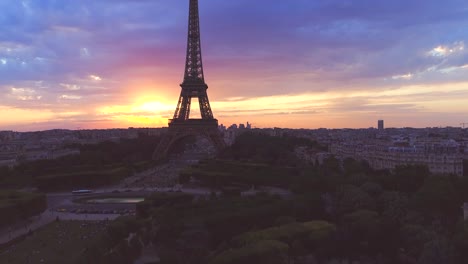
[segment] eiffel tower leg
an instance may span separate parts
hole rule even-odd
[[[168,133],[166,133],[161,139],[157,147],[153,153],[153,157],[152,155],[153,160],[160,160],[166,157],[168,151],[171,144],[172,138],[172,136]]]
[[[176,127],[169,127],[169,131],[164,135],[153,154],[153,160],[160,160],[166,157],[173,144],[179,140],[186,137],[191,136],[201,136],[209,140],[213,145],[216,149],[218,153],[226,147],[224,140],[220,131],[215,127],[211,126],[205,127],[203,126],[194,128],[191,124],[183,124]]]
[[[200,96],[199,97],[199,105],[202,118],[203,119],[213,119],[213,114],[210,106],[208,97],[205,90],[205,92]]]
[[[216,149],[218,153],[226,147],[226,145],[222,136],[220,132],[216,130],[217,131],[212,131],[214,132],[210,133],[209,138],[213,144]]]

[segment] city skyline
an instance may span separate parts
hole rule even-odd
[[[249,121],[258,127],[318,128],[354,128],[375,126],[378,119],[383,119],[389,127],[404,127],[456,126],[468,121],[466,99],[468,95],[468,53],[465,44],[468,40],[468,3],[457,0],[445,1],[442,6],[439,1],[397,1],[377,3],[373,1],[303,1],[285,2],[261,0],[254,3],[245,0],[232,2],[201,0],[200,5],[201,33],[206,80],[214,113],[221,123],[228,124]],[[96,128],[165,126],[174,113],[183,73],[188,0],[169,1],[51,1],[45,1],[0,1],[0,30],[4,33],[0,40],[0,130],[9,129],[22,131],[58,128]]]

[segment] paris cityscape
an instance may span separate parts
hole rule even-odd
[[[173,1],[131,0],[64,1],[0,0],[0,114],[0,263],[240,264],[465,264],[468,258],[468,49],[468,4],[461,0],[435,1],[355,1],[333,0],[279,2],[262,0],[254,1],[177,0]]]

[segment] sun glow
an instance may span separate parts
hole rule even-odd
[[[125,105],[117,105],[105,106],[97,109],[97,113],[101,116],[126,126],[143,126],[156,127],[167,126],[167,120],[171,115],[174,109],[174,105],[165,103],[154,98],[149,99],[147,98],[143,98],[136,100],[133,104]]]
[[[174,109],[174,107],[175,106],[166,104],[159,102],[147,102],[133,108],[141,111],[148,112],[153,112],[158,113],[170,111]]]
[[[156,115],[161,114],[165,114],[169,111],[172,111],[174,108],[174,106],[157,101],[149,101],[147,102],[143,102],[137,103],[130,105],[118,105],[106,106],[102,107],[97,110],[98,113],[107,115],[118,114],[144,114],[142,113],[148,114],[152,114]]]
[[[6,126],[24,124],[35,122],[44,122],[49,120],[53,120],[55,117],[53,112],[49,110],[37,110],[21,109],[5,106],[0,105],[0,118],[2,121],[2,125],[8,125]]]
[[[121,127],[160,127],[167,126],[167,119],[159,116],[153,116],[131,115],[115,115],[117,116],[112,116],[112,121],[116,122],[122,125],[119,126]]]

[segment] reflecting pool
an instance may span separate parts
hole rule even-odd
[[[85,201],[87,202],[85,203],[102,204],[127,204],[138,203],[144,201],[145,198],[143,197],[121,197],[119,198],[93,198]]]

